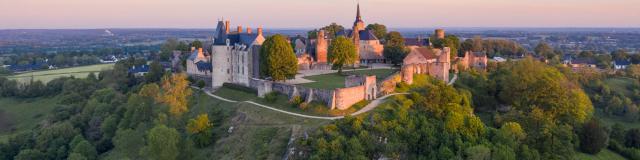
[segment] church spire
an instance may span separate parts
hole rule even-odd
[[[362,21],[360,11],[359,1],[358,3],[357,6],[357,10],[356,23],[358,21]]]

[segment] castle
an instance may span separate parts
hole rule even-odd
[[[249,85],[249,79],[252,78],[259,77],[259,52],[262,44],[265,40],[262,27],[257,29],[257,33],[253,33],[250,27],[244,32],[242,26],[238,26],[235,32],[230,32],[230,21],[219,21],[215,33],[213,41],[211,58],[213,63],[212,68],[211,84],[214,89],[221,86],[225,83],[232,83],[247,86]]]

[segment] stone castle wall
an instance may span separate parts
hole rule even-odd
[[[386,95],[391,93],[394,92],[396,87],[398,83],[402,82],[402,72],[397,72],[392,75],[386,78],[382,81],[377,84],[377,87],[379,91],[379,95],[378,96]]]
[[[358,86],[346,88],[341,88],[335,89],[335,105],[336,106],[331,109],[336,109],[343,110],[347,109],[354,104],[355,104],[365,99],[365,89],[366,89],[364,85],[360,86]]]
[[[257,90],[258,96],[262,97],[271,92],[277,92],[288,96],[290,99],[296,96],[299,96],[307,102],[318,101],[325,103],[330,108],[344,110],[363,100],[371,100],[376,98],[379,93],[378,85],[375,76],[368,76],[364,77],[360,76],[355,76],[347,79],[358,85],[343,88],[331,89],[325,89],[309,88],[301,86],[269,81],[255,78],[251,78],[249,82],[249,87]]]

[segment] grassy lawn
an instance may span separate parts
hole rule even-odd
[[[341,88],[345,87],[344,82],[345,84],[345,77],[347,76],[340,75],[336,73],[330,73],[332,74],[327,74],[311,76],[303,77],[303,78],[314,81],[316,82],[302,84],[300,85],[307,87],[313,88],[330,89]],[[344,74],[367,75],[376,75],[377,80],[380,81],[398,71],[394,69],[370,69],[372,70],[344,71]]]
[[[586,154],[586,153],[577,152],[577,154],[575,158],[581,160],[626,160],[626,158],[625,158],[620,155],[616,153],[611,151],[612,150],[605,149],[595,155]]]
[[[10,98],[0,98],[0,141],[4,141],[11,135],[16,133],[28,131],[33,128],[37,126],[41,121],[45,119],[47,114],[51,112],[56,105],[57,99],[55,98],[48,98],[26,99],[26,100]]]
[[[99,64],[97,65],[84,66],[78,67],[66,68],[62,69],[48,70],[31,72],[8,76],[9,79],[13,79],[25,83],[30,81],[32,77],[37,81],[38,79],[44,83],[48,82],[56,78],[73,76],[79,78],[83,78],[87,77],[91,73],[97,73],[103,70],[113,69],[114,64]]]
[[[215,129],[215,138],[217,142],[206,148],[197,149],[195,155],[194,159],[281,159],[286,151],[288,142],[293,132],[297,138],[301,136],[302,131],[311,132],[318,127],[331,122],[327,120],[320,120],[301,118],[263,108],[246,103],[232,103],[220,101],[210,97],[200,92],[195,92],[193,102],[190,106],[189,116],[191,117],[202,113],[219,112],[223,112],[223,117],[215,117],[213,121]],[[235,92],[227,90],[223,92],[226,95],[241,95],[244,93],[239,92]],[[230,127],[234,128],[232,133],[227,132]]]
[[[605,83],[611,87],[611,91],[621,93],[626,96],[629,97],[632,95],[632,91],[628,89],[629,87],[627,86],[632,86],[634,82],[634,79],[623,77],[619,77],[621,78],[611,78],[604,80],[604,84]]]

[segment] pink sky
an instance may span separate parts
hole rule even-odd
[[[0,29],[43,28],[210,28],[214,27],[217,20],[222,17],[231,20],[233,26],[239,25],[255,27],[260,26],[268,28],[315,28],[334,22],[350,27],[355,16],[355,8],[356,4],[354,0],[0,0]],[[382,23],[392,28],[445,27],[640,27],[640,0],[459,0],[455,1],[437,0],[361,0],[362,14],[366,23]]]

